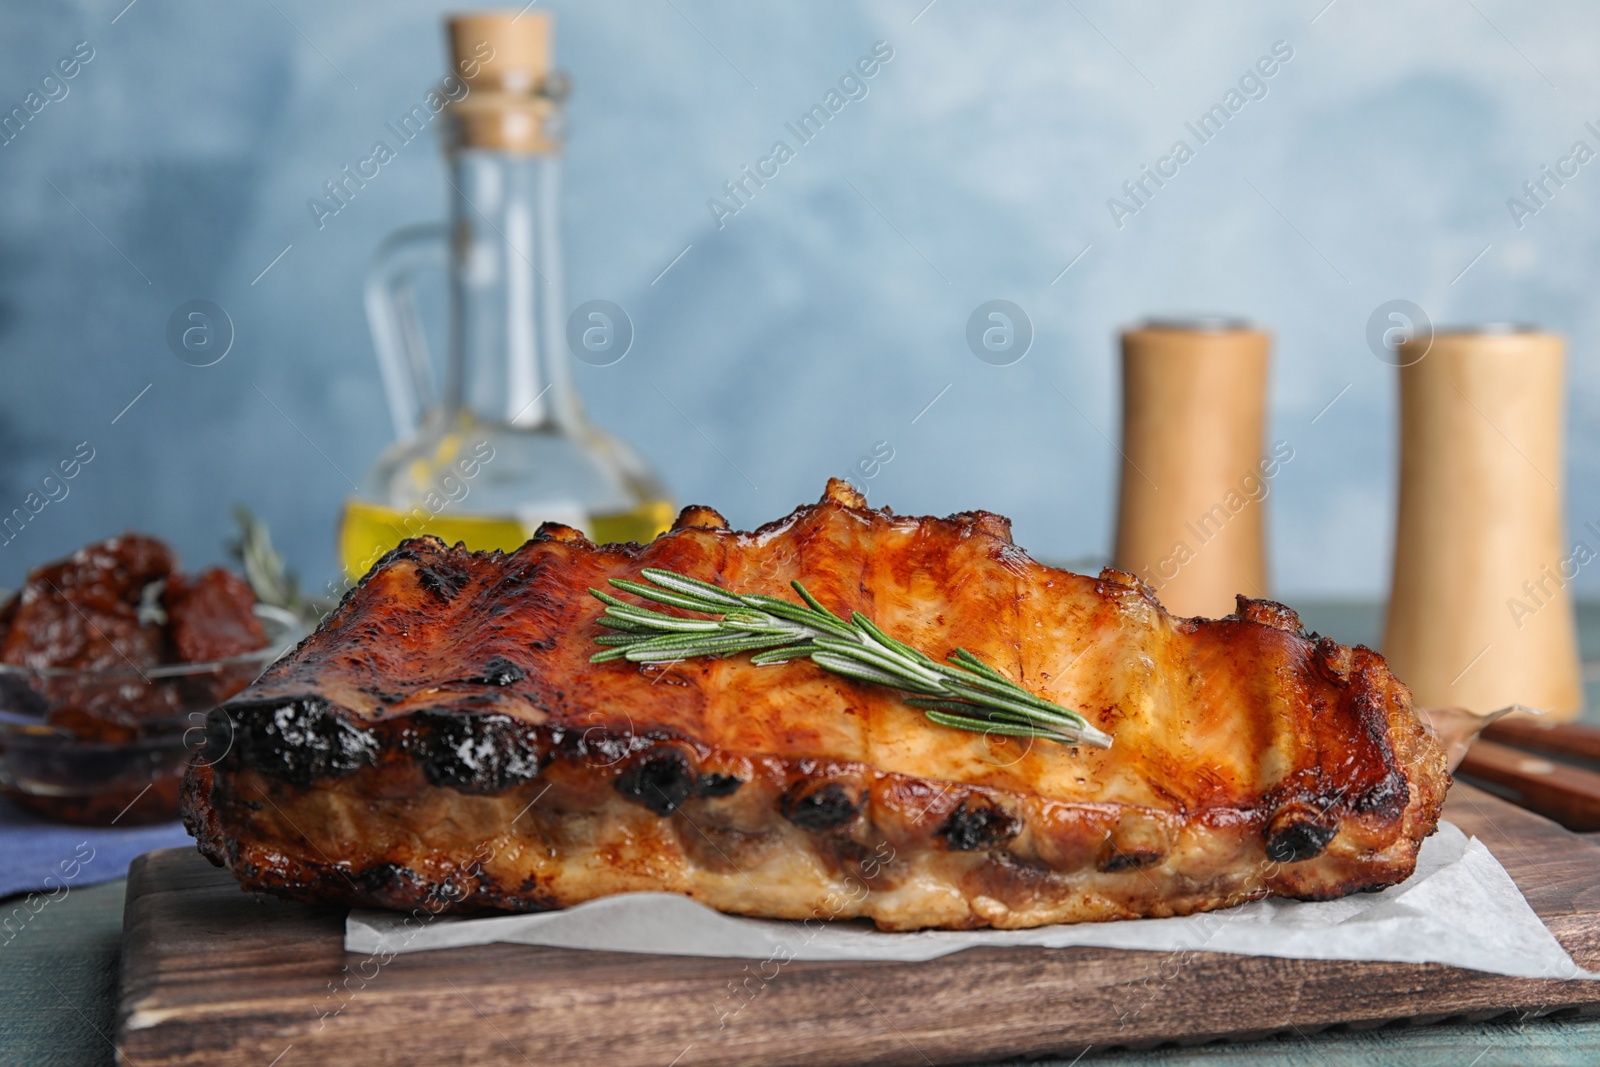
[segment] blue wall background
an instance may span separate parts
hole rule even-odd
[[[575,367],[592,414],[654,456],[680,500],[712,503],[742,525],[784,514],[885,439],[896,455],[871,484],[871,500],[918,513],[984,507],[1014,516],[1018,541],[1048,559],[1106,554],[1115,500],[1116,327],[1152,312],[1230,311],[1270,325],[1277,339],[1270,433],[1296,448],[1270,499],[1274,577],[1281,595],[1381,596],[1386,583],[1393,511],[1395,380],[1364,341],[1368,315],[1390,298],[1414,299],[1438,322],[1534,320],[1571,336],[1568,474],[1573,528],[1600,516],[1596,272],[1600,162],[1590,163],[1519,229],[1505,202],[1600,122],[1600,9],[1570,1],[1529,8],[1511,2],[1132,4],[898,0],[759,5],[725,0],[556,2],[559,58],[574,79],[565,205],[569,303],[607,297],[628,309],[638,329],[632,354],[611,368]],[[83,40],[95,55],[0,155],[0,512],[19,505],[50,467],[87,439],[96,457],[0,555],[0,583],[84,541],[132,526],[171,537],[192,563],[220,558],[232,501],[253,505],[313,587],[332,577],[335,510],[390,435],[359,296],[368,256],[390,229],[441,215],[447,190],[435,146],[416,141],[320,232],[306,204],[446,70],[437,2],[6,0],[0,37],[0,110],[10,110]],[[881,39],[895,59],[721,230],[705,203]],[[1142,210],[1116,227],[1105,202],[1165,151],[1278,40],[1294,57]],[[1032,352],[1009,368],[980,363],[963,341],[968,314],[995,296],[1021,304],[1037,329]],[[238,335],[226,360],[200,369],[174,359],[163,336],[172,309],[198,297],[226,308]]]

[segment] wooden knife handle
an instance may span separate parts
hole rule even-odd
[[[1472,746],[1457,773],[1499,787],[1496,791],[1502,795],[1513,794],[1512,799],[1521,806],[1555,820],[1570,830],[1584,832],[1600,830],[1600,773],[1562,763],[1493,741],[1481,740]],[[1544,750],[1575,754],[1571,749],[1547,738],[1540,738],[1548,744]],[[1600,730],[1570,727],[1558,727],[1565,730],[1580,729],[1591,735],[1600,735]],[[1495,724],[1489,732],[1499,732],[1506,724]],[[1588,743],[1599,744],[1592,736]]]
[[[1519,717],[1497,721],[1486,728],[1481,736],[1486,740],[1513,747],[1538,752],[1543,752],[1590,761],[1600,767],[1600,728],[1576,723],[1553,723]]]

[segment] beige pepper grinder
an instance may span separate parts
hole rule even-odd
[[[1490,327],[1417,337],[1399,347],[1401,431],[1398,521],[1384,651],[1390,666],[1421,706],[1456,706],[1484,712],[1516,703],[1544,711],[1551,719],[1572,720],[1583,708],[1581,672],[1570,585],[1579,568],[1600,549],[1600,540],[1566,544],[1562,460],[1565,344],[1562,337],[1530,327]]]
[[[1115,554],[1115,565],[1144,579],[1173,614],[1217,617],[1235,611],[1235,594],[1267,597],[1264,502],[1280,460],[1264,455],[1264,425],[1270,349],[1270,335],[1244,322],[1230,319],[1151,320],[1122,334],[1123,408],[1121,476]]]

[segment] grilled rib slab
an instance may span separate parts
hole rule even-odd
[[[1271,895],[1319,900],[1390,885],[1410,875],[1421,840],[1434,830],[1448,782],[1444,758],[1378,654],[1305,633],[1289,608],[1241,597],[1237,614],[1218,620],[1172,618],[1131,574],[1078,575],[1038,564],[1011,543],[1007,520],[981,511],[941,519],[892,516],[834,480],[821,501],[752,533],[733,532],[713,510],[691,507],[653,544],[595,546],[567,527],[548,526],[514,554],[476,553],[429,538],[407,541],[379,562],[313,636],[214,716],[186,785],[185,814],[202,852],[253,888],[313,902],[442,910],[554,908],[625,891],[676,891],[728,912],[796,919],[869,917],[884,929],[995,927],[1185,914]],[[830,675],[804,659],[758,669],[741,657],[643,668],[623,661],[589,665],[601,607],[586,590],[661,567],[744,591],[787,596],[793,578],[838,612],[863,611],[887,631],[936,656],[964,646],[1036,693],[1079,710],[1116,740],[1109,751],[969,733],[933,725],[892,691]]]

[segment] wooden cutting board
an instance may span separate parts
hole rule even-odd
[[[145,854],[129,872],[117,1038],[124,1062],[139,1065],[278,1065],[593,1064],[658,1067],[716,1064],[938,1064],[1051,1053],[1070,1058],[1084,1049],[1250,1037],[1406,1020],[1417,1023],[1574,1009],[1600,1012],[1600,983],[1516,979],[1433,965],[1288,960],[1207,953],[1165,953],[1096,949],[981,948],[922,963],[762,963],[496,945],[397,956],[384,966],[342,949],[344,912],[241,893],[232,877],[186,849]],[[1452,791],[1445,816],[1484,842],[1503,863],[1543,920],[1581,966],[1600,968],[1600,848],[1548,821],[1460,783]]]

